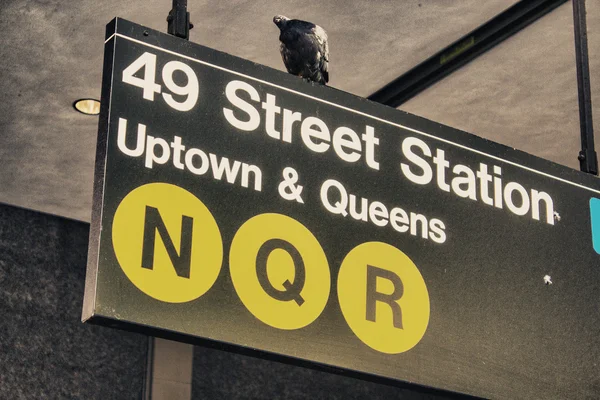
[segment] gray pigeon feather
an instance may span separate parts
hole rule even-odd
[[[273,18],[273,22],[277,25],[280,30],[280,50],[283,61],[289,73],[325,85],[329,80],[329,51],[327,34],[323,28],[310,22],[295,19],[291,20],[284,16],[278,15]]]

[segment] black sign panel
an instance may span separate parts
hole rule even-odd
[[[597,179],[484,139],[241,59],[118,19],[109,24],[106,46],[90,251],[83,319],[146,332],[312,363],[379,378],[487,397],[532,398],[599,398],[600,186]]]

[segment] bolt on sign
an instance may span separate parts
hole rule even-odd
[[[381,379],[491,398],[596,398],[600,396],[600,183],[596,178],[454,129],[195,44],[116,18],[107,29],[92,221],[83,320],[203,344]]]

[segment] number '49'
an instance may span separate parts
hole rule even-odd
[[[199,86],[198,79],[192,68],[182,62],[176,61],[170,61],[162,68],[162,79],[167,89],[175,95],[185,96],[184,101],[178,101],[169,93],[164,93],[160,84],[156,84],[156,55],[148,52],[145,52],[131,64],[123,70],[123,82],[143,89],[143,98],[147,100],[154,101],[154,94],[162,92],[162,96],[166,103],[173,108],[179,111],[189,111],[194,107],[197,101],[199,92]],[[175,83],[173,79],[173,75],[175,71],[181,71],[187,76],[187,84],[184,86],[180,86]],[[142,78],[134,76],[142,69],[144,70]]]

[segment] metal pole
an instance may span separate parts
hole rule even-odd
[[[153,375],[154,355],[154,342],[155,338],[151,336],[148,336],[147,358],[146,362],[146,366],[144,380],[144,385],[142,397],[143,400],[151,400],[152,398]]]
[[[594,148],[594,138],[592,118],[592,108],[590,82],[587,36],[585,0],[573,0],[574,31],[576,56],[579,108],[580,121],[581,143],[582,149],[579,154],[580,167],[581,171],[596,175],[598,175],[598,162],[597,155]]]
[[[172,5],[172,9],[169,13],[167,18],[168,26],[168,33],[175,36],[188,40],[189,40],[189,30],[193,28],[193,26],[190,22],[190,15],[187,11],[187,0],[173,0]]]

